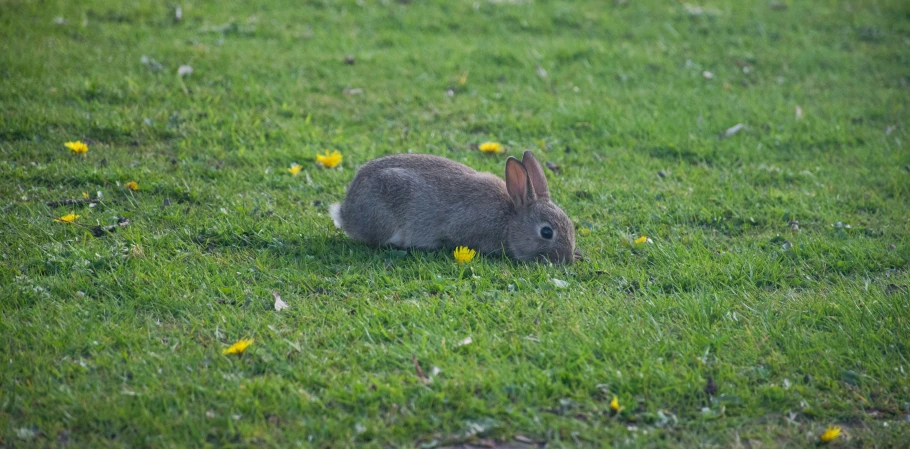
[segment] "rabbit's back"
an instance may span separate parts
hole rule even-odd
[[[491,174],[478,172],[462,164],[438,156],[403,154],[383,157],[369,162],[360,168],[350,186],[344,204],[332,213],[337,216],[336,222],[350,237],[374,245],[390,244],[404,248],[437,249],[444,246],[467,245],[486,253],[498,251],[510,203],[504,181]]]

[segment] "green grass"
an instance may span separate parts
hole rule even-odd
[[[437,1],[183,2],[179,23],[170,2],[0,0],[0,336],[0,447],[245,447],[429,447],[525,436],[553,447],[808,447],[829,424],[845,429],[833,447],[898,447],[910,440],[910,150],[910,5],[898,0],[787,2],[788,8],[764,1],[705,0],[701,14],[677,2]],[[561,170],[549,178],[554,199],[575,222],[587,261],[563,268],[481,257],[462,269],[449,254],[368,249],[333,229],[326,205],[340,200],[357,167],[377,156],[408,151],[438,154],[499,175],[506,157],[529,149]],[[342,171],[315,166],[316,152],[336,149],[345,154]],[[98,205],[47,207],[49,201],[77,198],[102,193]],[[508,153],[490,157],[471,148],[486,139],[505,143]],[[222,350],[241,337],[256,340],[242,357],[222,355]],[[95,238],[89,227],[115,224],[118,216],[130,221],[114,233]],[[70,155],[62,143],[80,138],[90,144],[85,156]],[[69,211],[81,215],[75,226],[52,221]],[[271,292],[277,292],[291,307],[276,313]],[[739,122],[747,128],[727,139],[717,136]],[[642,234],[654,242],[637,248],[628,243]],[[624,409],[615,416],[608,405],[615,394]],[[297,177],[286,171],[295,161],[305,167]],[[186,63],[194,72],[181,80],[176,71]],[[716,395],[704,393],[709,377],[717,383]],[[431,383],[417,376],[414,356]]]

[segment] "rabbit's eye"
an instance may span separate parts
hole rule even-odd
[[[546,239],[552,239],[553,235],[553,231],[550,227],[546,226],[540,229],[540,236]]]

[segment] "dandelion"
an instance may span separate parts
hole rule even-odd
[[[479,151],[486,153],[498,153],[502,152],[503,148],[501,144],[496,142],[486,142],[479,145]]]
[[[88,193],[86,192],[82,192],[82,197],[84,200],[88,200],[90,197]]]
[[[61,223],[74,223],[76,219],[80,218],[82,216],[71,213],[66,215],[65,215],[55,219],[56,222]]]
[[[610,403],[610,406],[613,412],[618,413],[621,409],[620,405],[619,404],[618,397],[614,395],[613,398]]]
[[[342,160],[342,154],[336,150],[330,153],[327,151],[325,155],[320,154],[316,154],[317,162],[325,167],[329,168],[333,168],[340,164]]]
[[[454,252],[454,256],[456,260],[459,264],[463,264],[471,261],[476,255],[476,251],[463,246],[456,248]]]
[[[838,426],[829,426],[825,432],[820,435],[820,441],[823,443],[827,443],[832,441],[838,437],[841,432],[841,428]]]
[[[88,150],[88,146],[84,143],[80,141],[76,141],[72,142],[66,142],[65,147],[72,151],[75,154],[85,154]]]
[[[136,191],[139,189],[138,183],[135,181],[130,181],[125,184],[125,187],[129,189],[129,190]]]
[[[640,247],[646,244],[649,244],[654,242],[648,237],[644,235],[643,235],[633,241],[633,246],[636,247]]]
[[[292,174],[294,176],[298,175],[301,170],[302,170],[302,166],[296,163],[293,163],[288,170],[288,172]]]
[[[224,355],[234,354],[241,355],[254,341],[253,339],[245,340],[247,339],[241,339],[223,351]]]

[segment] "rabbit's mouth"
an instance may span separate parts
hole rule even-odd
[[[577,247],[572,253],[570,257],[563,257],[563,253],[558,252],[551,254],[541,254],[536,257],[537,261],[542,263],[565,264],[571,264],[577,261],[586,259]]]

